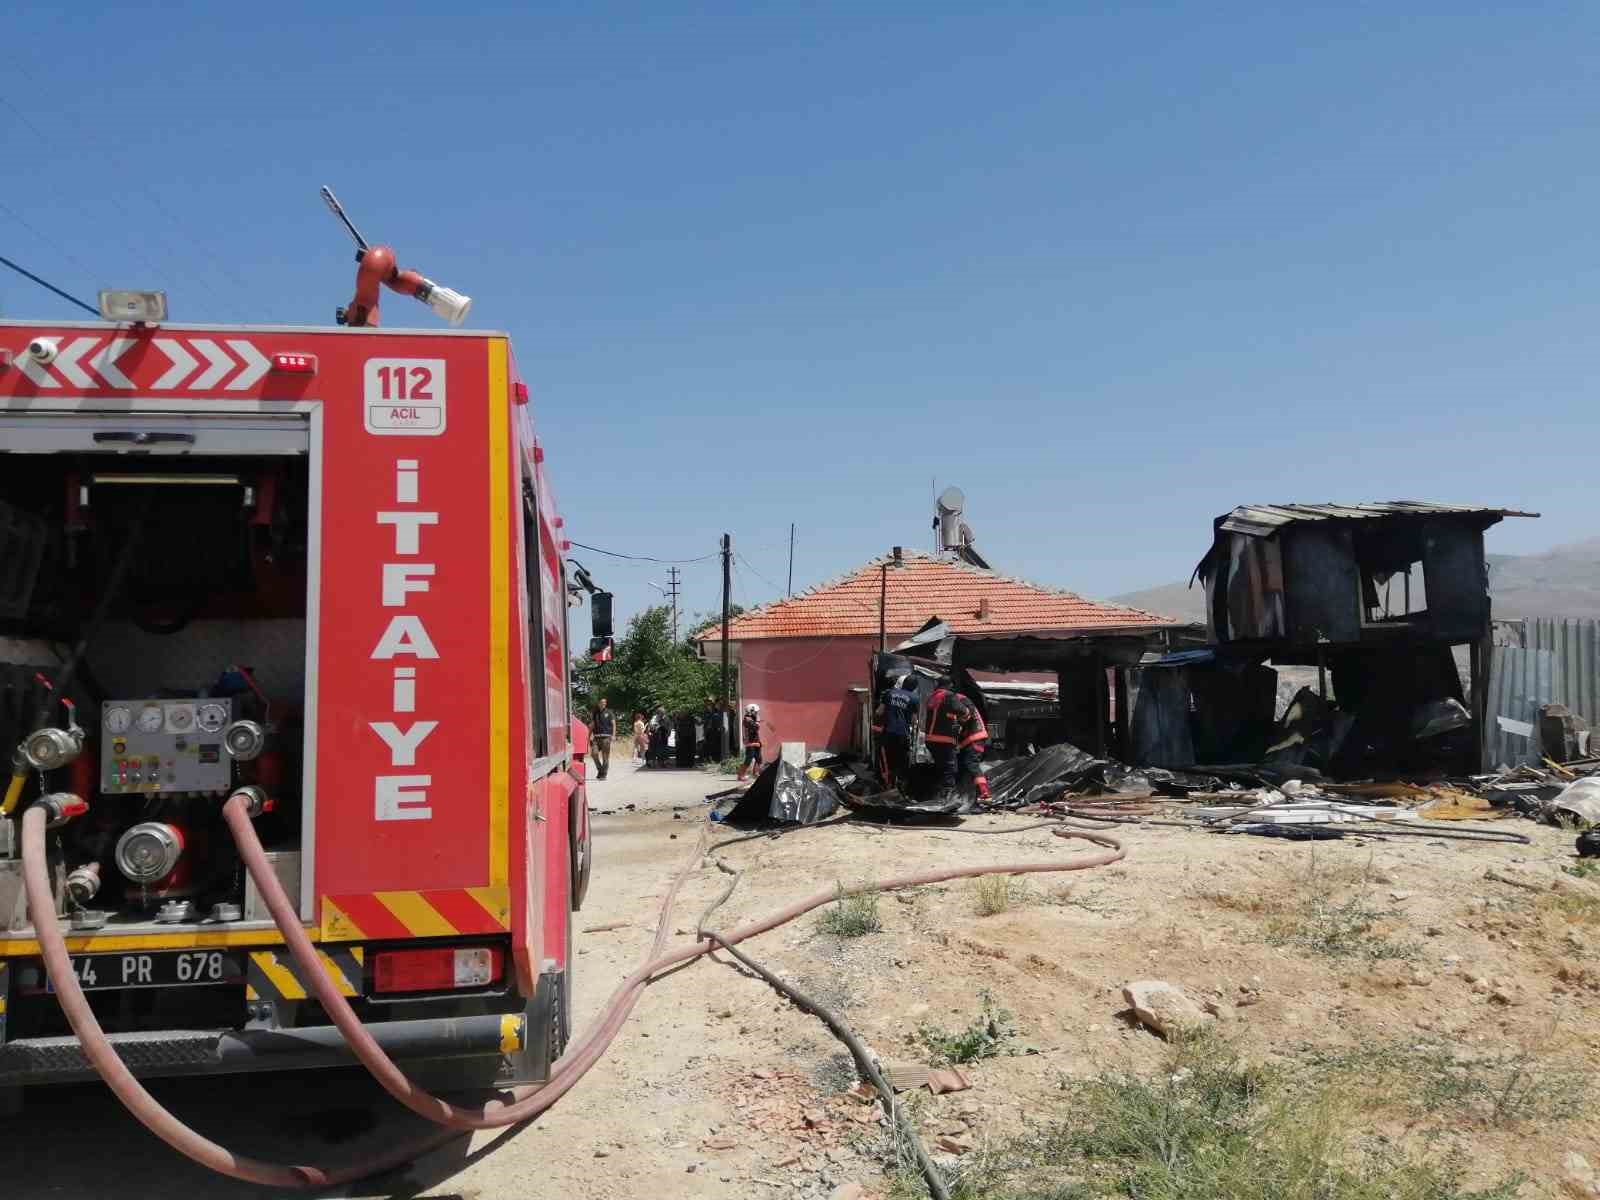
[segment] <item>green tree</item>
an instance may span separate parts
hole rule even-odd
[[[720,663],[701,661],[691,643],[672,644],[670,608],[655,605],[631,617],[625,634],[617,640],[612,661],[596,665],[583,658],[574,661],[574,699],[579,713],[584,715],[603,696],[622,720],[639,711],[650,712],[659,704],[672,713],[684,710],[700,711],[706,696],[720,696]]]

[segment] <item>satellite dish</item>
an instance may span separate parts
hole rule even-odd
[[[951,486],[946,488],[937,499],[936,525],[939,531],[939,541],[940,549],[946,551],[958,549],[962,545],[960,519],[965,500],[964,493],[957,487]]]

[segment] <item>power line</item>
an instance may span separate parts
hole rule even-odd
[[[250,294],[250,284],[229,266],[225,257],[217,254],[196,235],[194,220],[181,221],[152,189],[139,181],[127,167],[127,160],[119,149],[91,128],[86,136],[97,142],[106,153],[116,155],[114,161],[120,174],[138,191],[142,192],[152,207],[184,240],[183,244],[190,247],[209,263],[221,276],[225,276],[236,290],[235,297]],[[201,273],[194,276],[201,289],[222,307],[230,309],[238,318],[248,319],[237,300],[226,300]],[[0,102],[14,114],[38,137],[46,141],[51,140],[26,113],[6,97],[0,95]],[[11,63],[19,72],[33,81],[37,94],[39,82],[37,77],[17,63]],[[136,245],[135,253],[154,269],[158,270]]]
[[[688,564],[702,562],[718,557],[720,551],[692,558],[681,558],[673,559],[642,555],[628,554],[605,549],[573,540],[572,545],[593,552],[620,559],[661,564]]]
[[[7,258],[0,256],[0,263],[50,291],[56,295],[78,306],[96,317],[100,316],[99,311],[85,302],[59,288]]]

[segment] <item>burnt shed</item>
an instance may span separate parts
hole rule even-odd
[[[1391,771],[1458,771],[1479,769],[1486,711],[1491,613],[1483,532],[1508,516],[1538,516],[1510,509],[1403,501],[1353,504],[1244,505],[1214,519],[1212,545],[1194,572],[1206,589],[1207,635],[1216,656],[1211,665],[1180,664],[1197,679],[1209,671],[1228,671],[1236,682],[1263,664],[1317,667],[1318,688],[1284,718],[1327,707],[1320,740],[1281,727],[1257,731],[1269,739],[1268,755],[1288,752],[1343,777]],[[1470,671],[1471,698],[1461,681],[1456,648]],[[1204,704],[1192,686],[1192,704]]]
[[[1267,642],[1300,646],[1389,644],[1398,639],[1452,643],[1473,642],[1488,635],[1490,610],[1483,532],[1507,516],[1538,516],[1509,509],[1456,506],[1413,501],[1348,504],[1243,505],[1215,519],[1213,544],[1194,572],[1206,588],[1208,633],[1213,644]]]

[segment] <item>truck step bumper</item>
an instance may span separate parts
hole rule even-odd
[[[348,1066],[357,1061],[332,1025],[292,1029],[225,1031],[165,1031],[110,1034],[107,1038],[133,1074],[141,1078]],[[379,1022],[366,1026],[385,1053],[397,1060],[428,1060],[499,1056],[521,1052],[527,1041],[526,1019],[521,1015],[488,1014],[465,1017]],[[94,1080],[97,1075],[75,1036],[15,1040],[0,1046],[0,1086]]]

